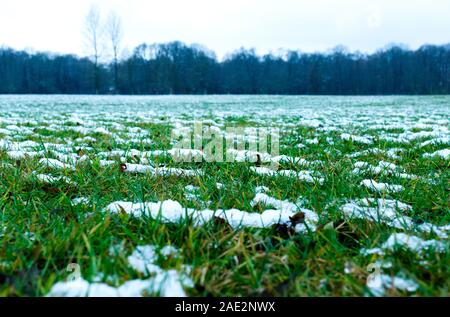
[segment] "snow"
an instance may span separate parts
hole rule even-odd
[[[415,292],[419,287],[418,283],[413,280],[405,278],[401,276],[392,276],[384,274],[374,274],[374,278],[367,281],[367,286],[371,294],[375,296],[380,297],[385,295],[386,290],[391,289],[397,289],[402,291],[411,292]]]
[[[368,136],[360,136],[352,135],[347,133],[343,133],[342,135],[341,133],[341,139],[348,141],[352,141],[354,142],[368,145],[373,143],[372,137]]]
[[[200,170],[189,170],[178,168],[170,168],[162,167],[156,168],[152,166],[148,165],[136,164],[125,163],[123,166],[123,171],[127,173],[151,174],[154,176],[171,176],[173,175],[181,177],[193,177],[198,176],[204,173]]]
[[[15,160],[19,160],[24,159],[28,157],[32,158],[44,155],[44,152],[42,151],[38,152],[34,151],[22,151],[18,150],[16,151],[8,151],[7,153],[8,157]]]
[[[426,158],[430,158],[437,157],[441,158],[445,160],[449,160],[450,158],[450,149],[444,149],[444,150],[433,152],[435,153],[429,154],[424,154],[425,159]]]
[[[381,192],[396,193],[404,191],[404,187],[400,185],[394,185],[383,183],[378,183],[374,180],[366,179],[361,182],[361,185],[373,191],[377,192]]]
[[[35,177],[40,181],[44,183],[50,184],[54,184],[60,182],[64,182],[71,185],[75,185],[77,184],[70,179],[70,178],[63,176],[56,177],[51,175],[45,174],[40,174],[34,173]]]
[[[167,223],[179,223],[183,221],[188,217],[193,219],[195,225],[202,225],[209,221],[214,217],[218,217],[227,221],[233,228],[238,229],[245,227],[262,228],[266,228],[276,224],[290,224],[290,217],[294,216],[296,212],[301,212],[305,213],[305,223],[297,224],[294,229],[300,233],[305,233],[308,229],[314,231],[318,218],[317,214],[313,211],[303,208],[299,208],[294,204],[288,201],[282,201],[274,198],[262,193],[258,193],[250,204],[254,205],[260,203],[270,205],[276,209],[265,210],[262,214],[243,211],[237,209],[223,210],[196,210],[182,207],[180,203],[171,200],[153,203],[149,202],[145,203],[115,202],[109,205],[105,209],[106,212],[115,213],[125,212],[136,217],[140,217],[146,215]]]
[[[71,203],[73,206],[80,205],[89,205],[90,203],[90,199],[86,197],[80,197],[72,199]]]
[[[76,168],[72,165],[63,163],[55,159],[40,159],[39,162],[41,164],[49,167],[54,169],[65,170],[75,170]]]
[[[402,214],[402,212],[411,211],[412,207],[396,200],[376,199],[364,199],[351,201],[341,206],[341,211],[347,216],[351,218],[363,219],[377,223],[382,223],[395,228],[405,230],[411,230],[417,232],[433,233],[444,239],[448,237],[449,226],[443,226],[439,227],[426,222],[418,225],[409,217]]]
[[[138,246],[128,258],[128,262],[131,268],[147,276],[153,276],[144,280],[131,280],[127,281],[117,288],[104,283],[90,283],[81,278],[74,281],[58,282],[51,289],[47,296],[52,297],[140,297],[144,295],[158,294],[163,297],[187,297],[184,288],[190,288],[194,287],[194,282],[183,272],[189,270],[186,268],[181,268],[185,271],[181,272],[174,270],[164,270],[155,263],[158,258],[158,253],[165,257],[177,254],[178,250],[172,246],[167,246],[163,248],[158,252],[156,247],[152,245],[147,245],[143,246]]]
[[[276,171],[272,169],[265,167],[250,167],[250,170],[255,173],[260,175],[272,177],[277,177],[282,176],[292,178],[296,178],[301,181],[304,181],[310,183],[317,183],[321,185],[324,183],[325,179],[322,177],[318,177],[312,176],[312,172],[308,171],[302,171],[298,172],[291,170],[284,170]]]
[[[403,233],[396,233],[391,235],[387,241],[379,248],[369,249],[364,249],[360,252],[365,255],[369,255],[373,254],[384,255],[386,251],[393,251],[397,248],[402,248],[407,249],[418,254],[423,254],[423,252],[430,249],[434,250],[438,252],[445,252],[447,246],[442,242],[435,240],[428,240],[426,241],[416,236],[410,235]]]

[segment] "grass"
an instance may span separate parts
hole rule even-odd
[[[3,165],[0,172],[0,296],[45,296],[56,282],[65,280],[69,273],[66,269],[71,262],[79,264],[84,278],[90,282],[101,274],[103,282],[117,286],[128,280],[146,277],[128,267],[127,257],[138,245],[175,246],[180,250],[180,256],[157,260],[160,267],[178,269],[185,264],[193,267],[191,274],[195,287],[185,289],[189,296],[362,296],[367,294],[366,280],[369,274],[367,267],[380,257],[361,255],[360,249],[380,246],[393,233],[402,231],[379,223],[350,219],[341,214],[340,207],[347,200],[369,197],[388,197],[384,194],[375,194],[359,185],[364,178],[405,186],[405,191],[387,196],[413,206],[413,210],[407,214],[419,223],[424,221],[439,225],[450,224],[449,191],[450,165],[448,160],[423,158],[423,153],[431,153],[446,147],[441,145],[418,146],[426,139],[416,140],[407,145],[377,139],[383,130],[371,130],[369,126],[357,128],[357,135],[373,135],[376,139],[373,145],[363,145],[339,139],[339,132],[324,132],[298,126],[288,129],[281,137],[281,154],[302,157],[310,161],[323,160],[323,165],[312,168],[326,177],[323,185],[307,183],[290,178],[257,176],[250,171],[251,163],[179,163],[166,161],[170,167],[199,168],[205,172],[203,176],[187,178],[127,174],[120,171],[119,164],[101,168],[93,153],[94,163],[80,163],[74,171],[57,171],[40,166],[38,157],[15,161],[8,158],[6,150],[0,151],[0,160]],[[295,202],[303,198],[304,207],[315,211],[319,216],[318,230],[296,235],[282,226],[260,229],[233,230],[226,222],[214,221],[202,227],[194,227],[189,221],[179,224],[165,224],[149,217],[137,218],[121,214],[108,214],[102,210],[113,201],[148,201],[177,200],[183,207],[220,209],[235,208],[259,213],[266,207],[250,205],[257,186],[267,186],[274,198]],[[444,253],[428,252],[425,265],[415,252],[401,250],[385,255],[394,265],[382,272],[391,275],[401,273],[419,283],[418,291],[410,293],[392,288],[385,295],[448,296],[450,287],[450,255],[448,248]],[[415,180],[407,180],[392,176],[357,176],[351,173],[355,161],[364,161],[375,165],[382,160],[391,162],[422,178]],[[150,132],[150,138],[155,141],[151,149],[170,149],[170,124],[122,120],[120,124],[131,127],[139,127]],[[74,140],[85,135],[62,129],[57,132],[48,130],[48,126],[37,127],[27,123],[35,132],[29,140],[45,137],[45,142],[61,143],[68,138]],[[98,140],[89,144],[95,153],[116,149],[150,149],[136,144],[115,144],[113,136],[91,133]],[[406,149],[398,161],[381,154],[364,156],[351,160],[346,155],[376,147],[383,149],[400,147]],[[60,182],[50,185],[41,182],[32,174],[36,171],[57,176],[68,176],[77,186]],[[254,126],[254,117],[236,116],[226,117],[226,125]],[[183,190],[188,184],[199,187],[197,200],[187,199]],[[303,149],[295,148],[296,143],[319,137],[319,144],[311,144]],[[72,205],[71,200],[78,197],[88,197],[89,205]],[[124,251],[112,256],[109,249],[122,244]],[[410,232],[424,239],[437,238],[431,234]],[[286,164],[282,168],[303,170],[297,166]],[[387,133],[404,133],[402,127]],[[225,187],[219,190],[215,183],[222,183]],[[329,145],[326,138],[332,138],[334,145]],[[293,116],[288,119],[294,122],[300,118]]]

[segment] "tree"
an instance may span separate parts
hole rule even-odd
[[[94,64],[94,82],[96,94],[98,94],[100,89],[100,55],[101,43],[103,35],[101,23],[101,18],[99,8],[92,6],[89,11],[85,19],[85,23],[84,34],[87,44],[91,54],[91,58]]]
[[[114,78],[114,92],[117,93],[119,85],[118,80],[118,56],[121,42],[123,34],[121,19],[115,12],[111,12],[107,20],[106,26],[106,30],[110,43],[112,51],[113,58]]]

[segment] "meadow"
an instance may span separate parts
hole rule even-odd
[[[450,223],[450,96],[321,97],[301,96],[171,96],[138,97],[126,96],[12,96],[0,96],[0,296],[448,296],[450,291],[449,245]],[[178,137],[188,134],[196,136],[195,126],[198,122],[224,140],[229,140],[228,128],[238,128],[246,134],[235,150],[225,149],[223,161],[208,161],[203,145],[198,149],[177,149]],[[249,147],[248,140],[254,127],[276,133],[278,153],[263,152]]]

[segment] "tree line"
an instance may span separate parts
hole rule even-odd
[[[257,55],[254,50],[240,49],[219,61],[214,53],[199,45],[188,45],[178,42],[138,46],[126,58],[119,58],[122,29],[120,18],[112,12],[104,24],[98,10],[92,8],[86,18],[84,34],[91,56],[59,55],[47,53],[29,53],[8,48],[0,48],[0,94],[128,94],[132,95],[155,94],[309,94],[354,95],[403,94],[450,94],[450,45],[443,46],[425,45],[414,51],[400,46],[392,46],[370,54],[348,52],[344,47],[338,47],[327,53],[304,53],[297,51],[290,51],[280,54]],[[102,42],[106,38],[110,46],[109,62],[102,59]]]

